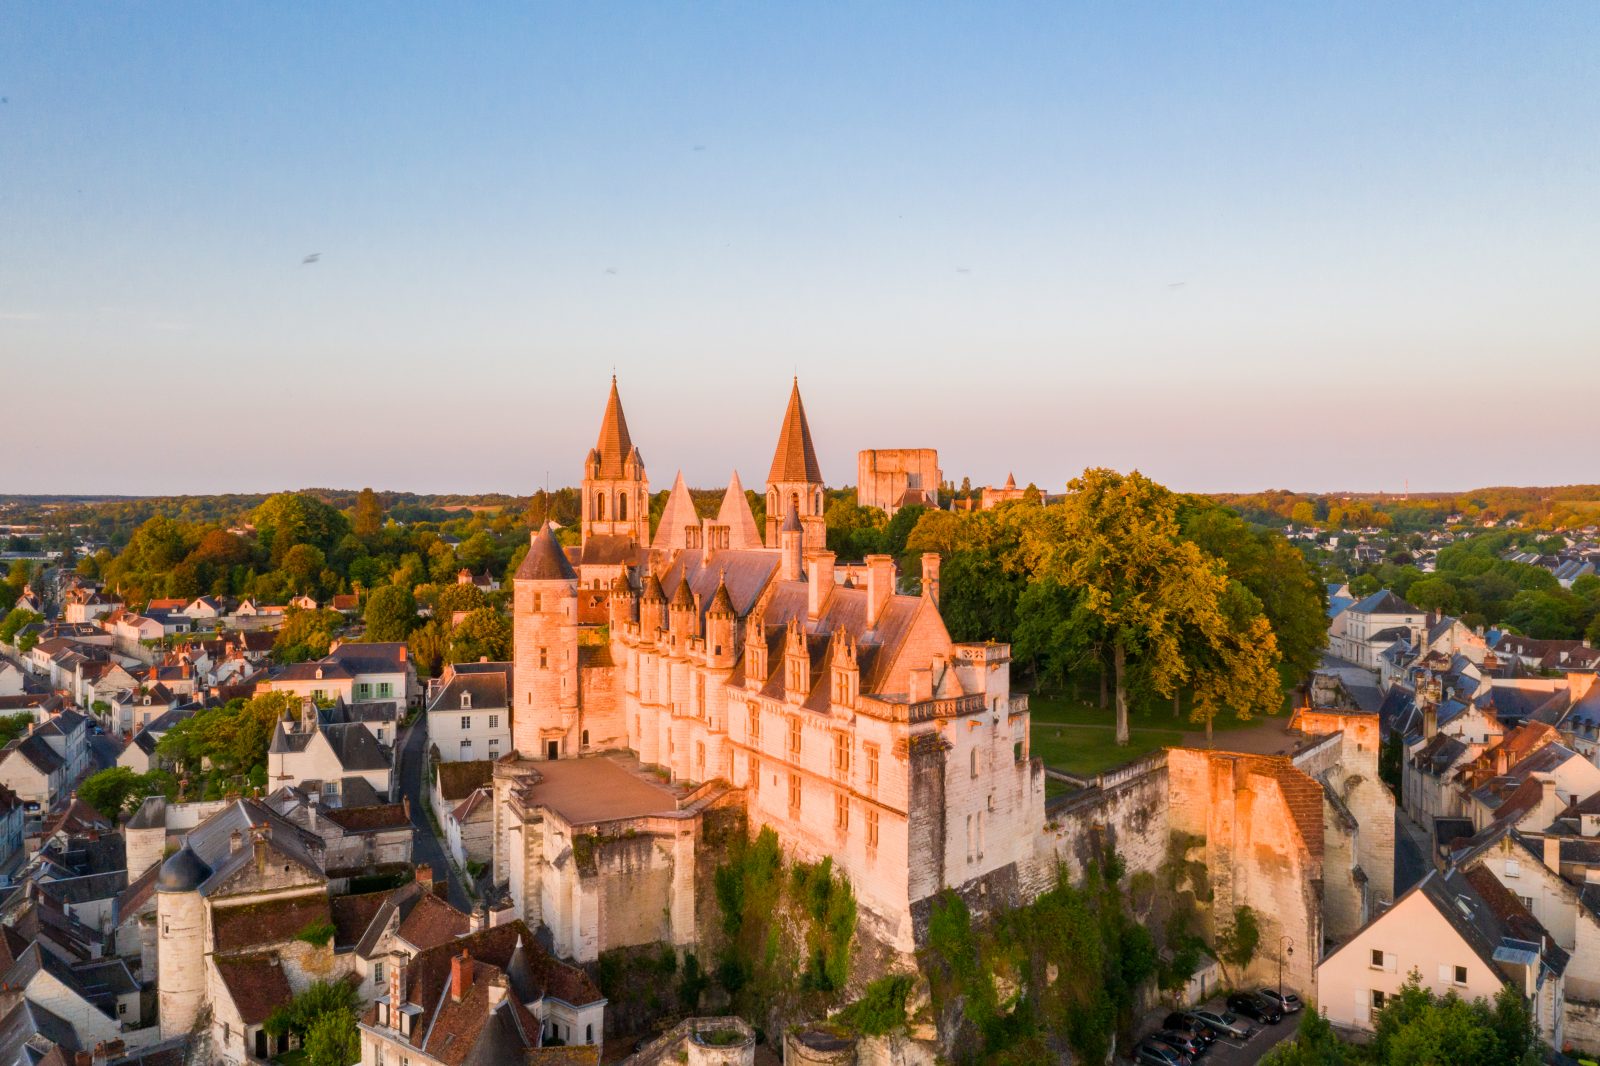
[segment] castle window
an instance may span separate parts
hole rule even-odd
[[[628,516],[627,513],[627,502],[628,498],[625,493],[619,493],[617,500],[617,521],[626,521]]]
[[[971,776],[976,779],[979,775],[981,758],[979,749],[975,747],[970,752],[970,766]]]
[[[594,517],[596,521],[605,521],[605,497],[603,493],[596,492],[594,499],[594,505],[595,513]]]
[[[588,747],[590,742],[589,737],[589,730],[583,730],[581,734],[581,745],[586,748]]]
[[[696,754],[697,778],[703,780],[705,775],[705,746],[703,742],[697,742],[696,747]]]
[[[835,820],[836,828],[841,831],[848,831],[850,818],[849,813],[849,802],[847,794],[841,791],[835,794]]]
[[[754,746],[759,746],[761,735],[761,718],[759,704],[753,701],[748,705],[748,740]]]
[[[752,792],[759,796],[761,787],[760,774],[760,762],[758,758],[752,756],[749,761],[749,782]]]
[[[799,774],[792,772],[789,776],[789,807],[791,816],[798,816],[801,806],[801,783]]]
[[[849,735],[843,732],[837,732],[834,738],[834,770],[837,777],[843,778],[847,777],[850,771],[851,754],[850,739]]]
[[[374,982],[381,985],[384,979],[384,964],[381,960],[374,963]]]
[[[532,595],[532,611],[539,612],[542,610],[542,593],[534,592]]]
[[[878,844],[879,816],[878,811],[869,808],[866,814],[866,835],[868,848],[876,848]]]
[[[790,716],[788,735],[788,751],[791,756],[797,759],[801,756],[802,734],[802,725],[798,716]]]
[[[866,783],[869,788],[876,788],[879,782],[879,750],[877,744],[864,744],[864,752],[866,760]]]
[[[539,647],[539,667],[542,669],[548,669],[548,649],[544,647]]]

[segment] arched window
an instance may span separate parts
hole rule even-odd
[[[587,748],[590,742],[589,737],[589,730],[583,730],[581,736],[581,742],[583,747]]]
[[[617,521],[626,521],[628,516],[628,508],[627,503],[628,497],[626,493],[619,493],[617,500]]]
[[[824,512],[823,501],[823,490],[819,488],[816,492],[815,499],[815,507],[813,513],[819,515]]]
[[[594,519],[597,521],[605,521],[605,497],[603,493],[597,492],[594,498]]]

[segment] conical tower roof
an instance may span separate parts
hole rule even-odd
[[[732,474],[729,484],[721,503],[716,522],[729,529],[729,547],[733,549],[758,549],[762,547],[761,536],[736,469]]]
[[[815,453],[796,378],[792,389],[768,479],[768,484],[801,482],[821,484],[822,477]]]
[[[688,580],[685,578],[680,581],[671,601],[671,606],[678,608],[693,608],[695,601]]]
[[[617,387],[616,379],[613,374],[610,390],[596,447],[600,460],[599,478],[620,478],[624,476],[623,465],[633,447]]]
[[[679,470],[667,501],[654,538],[651,543],[651,549],[662,551],[682,550],[688,547],[684,529],[689,526],[698,526],[700,521],[682,475]]]
[[[539,533],[533,537],[530,549],[515,574],[516,580],[531,580],[535,581],[558,580],[576,581],[577,577],[564,550],[556,539],[553,526],[547,522]]]
[[[713,597],[708,613],[710,615],[731,617],[735,616],[736,612],[726,585],[725,572],[719,578],[719,583]]]

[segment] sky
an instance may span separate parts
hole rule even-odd
[[[578,481],[614,373],[653,484],[764,483],[792,376],[798,375],[825,478],[852,484],[859,448],[937,447],[947,477],[1059,487],[1088,465],[1139,470],[1182,491],[1436,489],[1600,481],[1596,395],[1600,348],[1600,4],[1576,3],[949,4],[27,4],[2,0],[0,63],[0,425],[9,427],[0,493],[256,492],[309,486],[519,494]]]

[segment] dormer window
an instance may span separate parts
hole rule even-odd
[[[315,669],[314,675],[315,679],[319,680],[323,680],[323,670],[320,666]]]
[[[471,693],[463,692],[460,697],[460,706],[462,710],[471,709]]]

